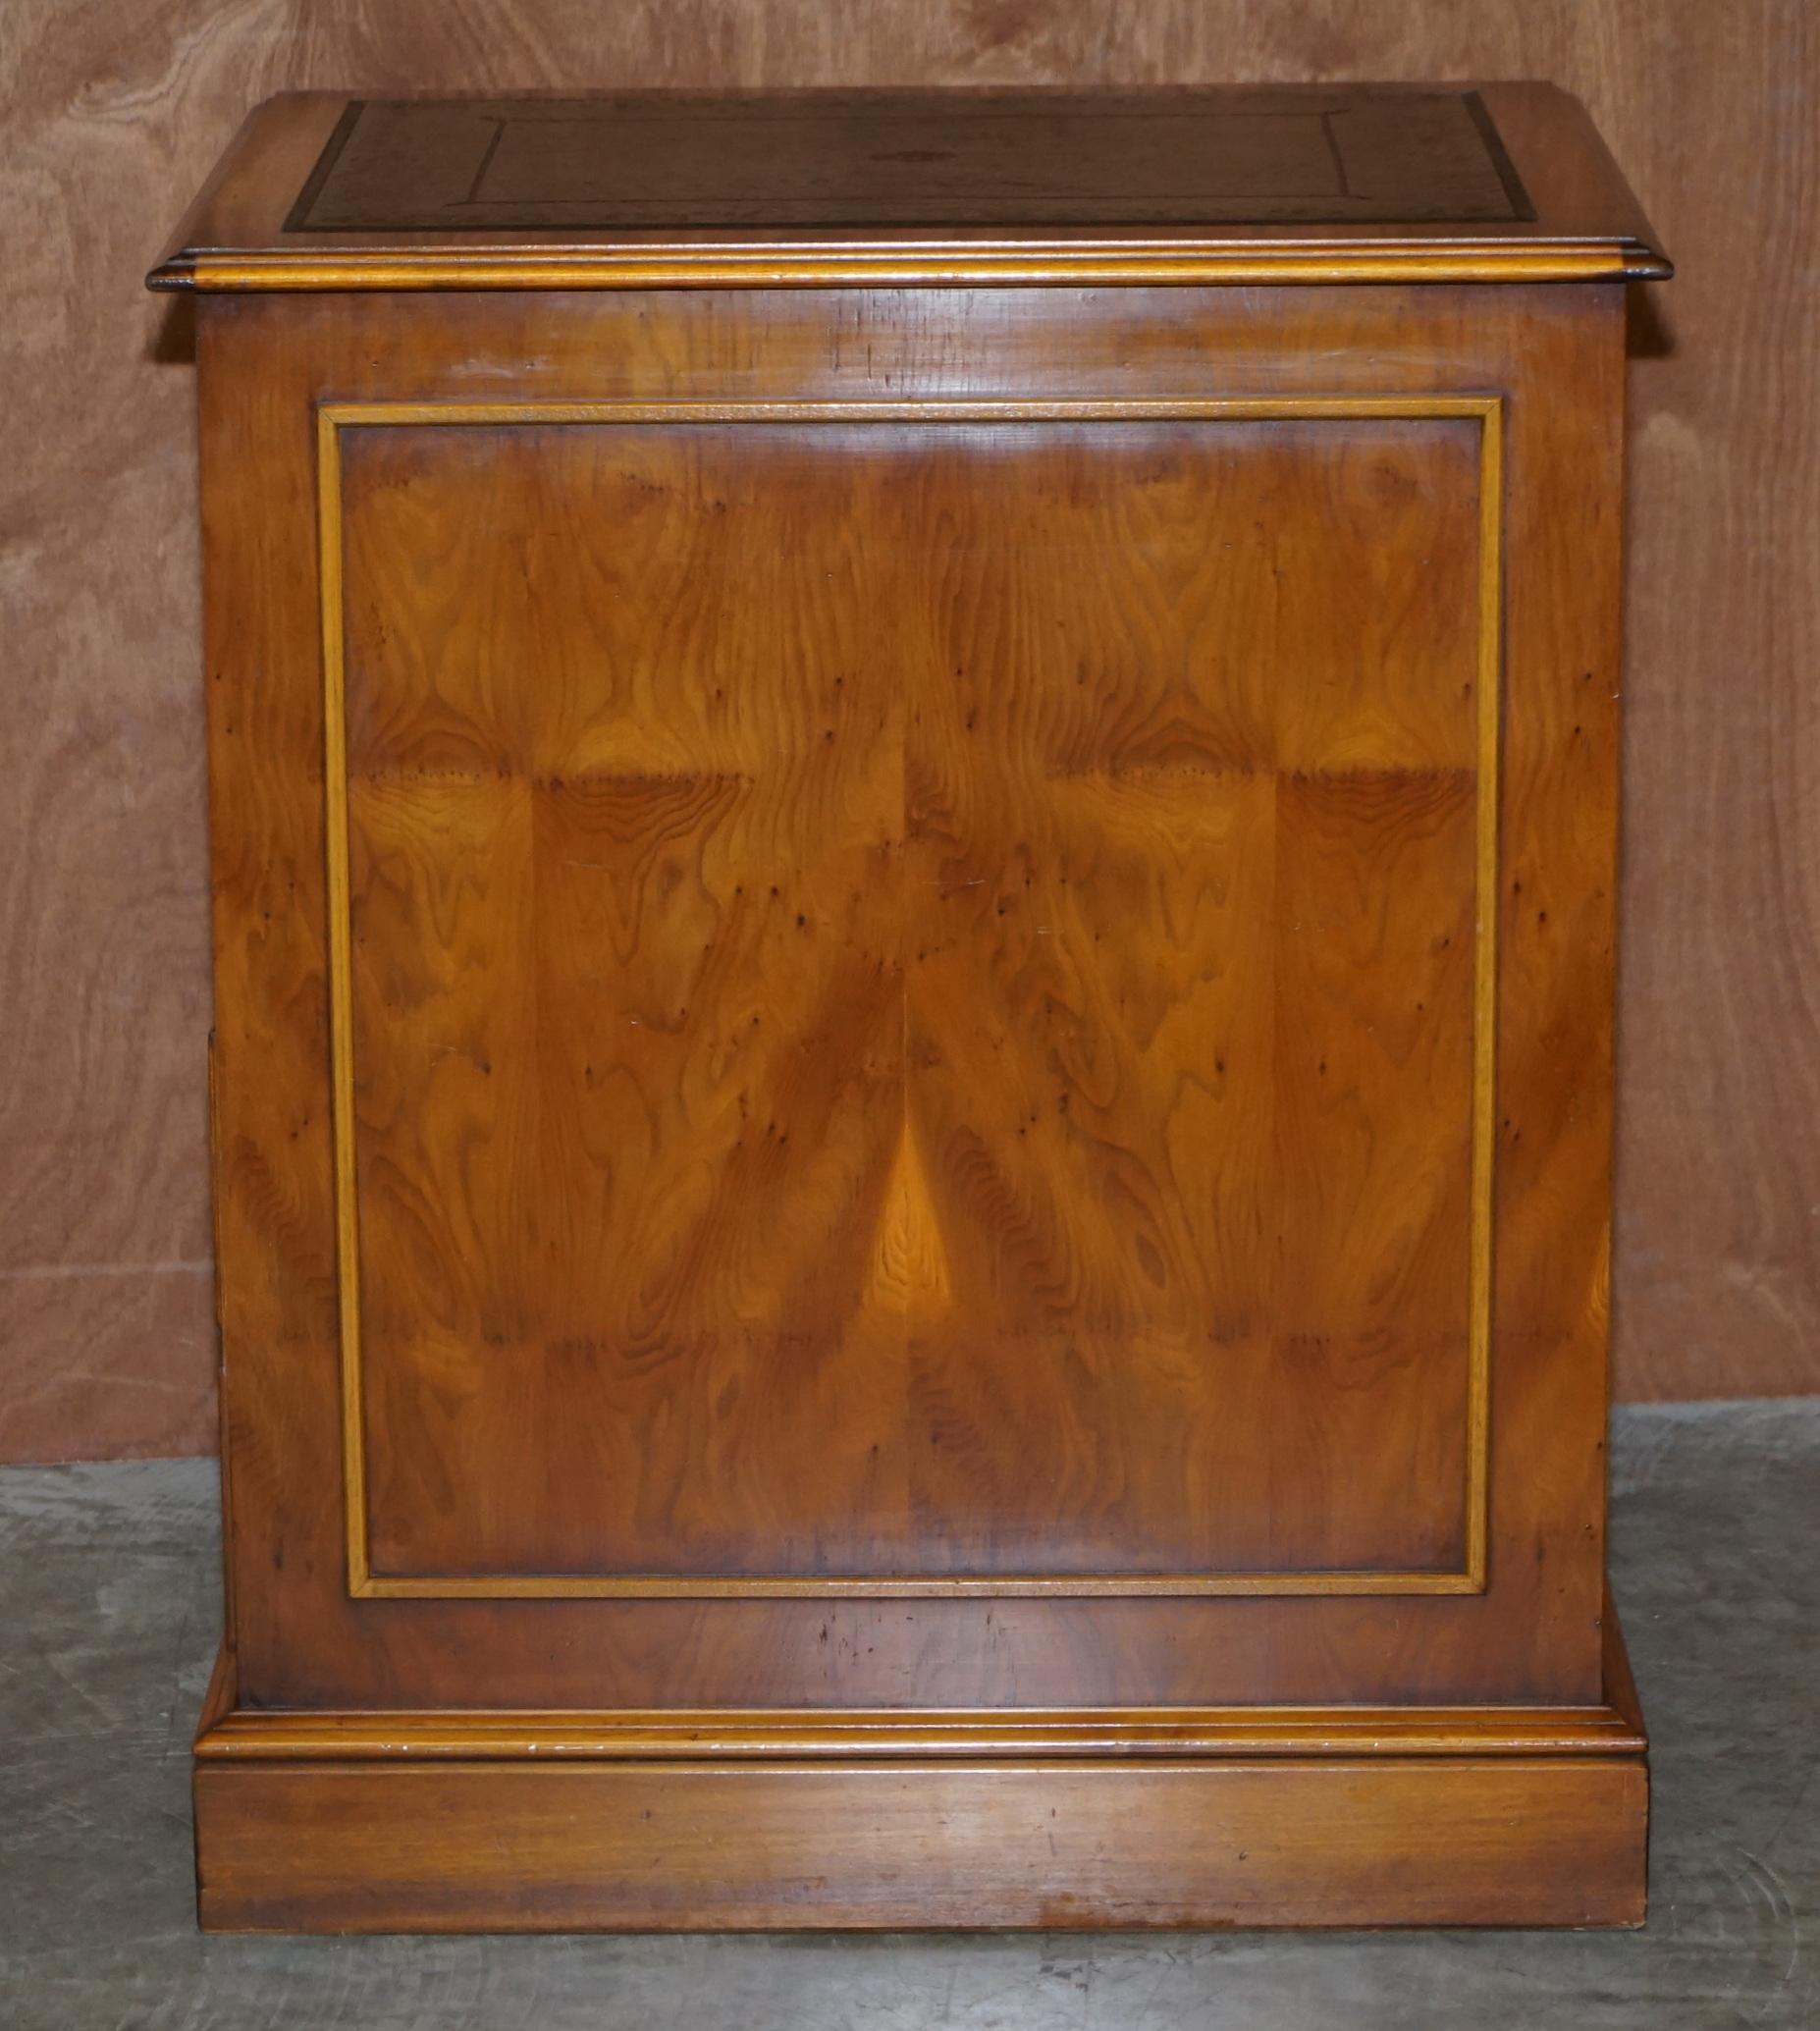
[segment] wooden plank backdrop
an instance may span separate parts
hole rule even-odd
[[[1393,10],[1352,0],[880,0],[857,10],[815,1],[520,0],[514,7],[464,0],[11,0],[0,16],[0,238],[6,256],[0,373],[6,429],[0,508],[0,1459],[195,1452],[214,1437],[205,1147],[206,901],[192,396],[185,308],[140,294],[141,271],[250,104],[288,86],[411,91],[669,84],[1095,82],[1531,77],[1553,79],[1585,98],[1679,263],[1680,279],[1635,304],[1616,1318],[1619,1395],[1683,1399],[1820,1388],[1820,418],[1811,374],[1820,298],[1820,20],[1809,0],[1410,0]]]

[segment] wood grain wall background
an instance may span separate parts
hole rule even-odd
[[[1808,0],[884,0],[854,8],[814,0],[10,0],[0,17],[3,461],[0,494],[0,1459],[202,1451],[214,1441],[204,1096],[206,893],[191,398],[183,312],[140,294],[140,273],[250,103],[286,86],[394,90],[708,84],[1550,77],[1585,97],[1682,268],[1635,315],[1617,1328],[1620,1394],[1642,1399],[1820,1389],[1820,398],[1814,389],[1820,295],[1820,11]]]

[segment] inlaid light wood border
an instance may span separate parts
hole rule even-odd
[[[316,409],[333,1140],[348,1588],[353,1598],[431,1598],[1047,1596],[1328,1596],[1483,1593],[1487,1576],[1496,1046],[1499,766],[1502,700],[1503,398],[1438,395],[1070,401],[329,401]],[[1469,419],[1479,425],[1479,525],[1473,1036],[1471,1112],[1468,1387],[1463,1563],[1459,1571],[1312,1571],[1282,1573],[996,1576],[380,1575],[371,1571],[363,1398],[355,1122],[340,432],[348,427],[652,424],[938,424],[1192,421]]]

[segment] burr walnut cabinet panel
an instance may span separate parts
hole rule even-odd
[[[1603,1586],[1603,1451],[1624,284],[1666,269],[1577,107],[1543,86],[1089,96],[959,94],[439,103],[293,98],[261,108],[154,282],[198,291],[215,863],[215,1149],[230,1618],[196,1766],[202,1917],[227,1928],[1627,1921],[1641,1916],[1644,1746]]]

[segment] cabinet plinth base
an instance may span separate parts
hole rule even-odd
[[[1634,1926],[1644,1917],[1647,1794],[1645,1743],[1621,1672],[1602,1708],[1226,1710],[1044,1714],[295,1715],[217,1707],[198,1738],[195,1804],[200,1918],[207,1930],[334,1932],[1472,1925]]]

